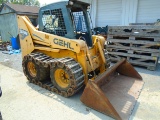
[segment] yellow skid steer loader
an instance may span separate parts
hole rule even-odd
[[[85,105],[112,117],[116,119],[128,119],[130,114],[139,95],[143,85],[142,77],[138,73],[132,66],[131,64],[124,59],[121,60],[117,63],[114,66],[110,67],[110,61],[106,50],[105,49],[105,39],[100,36],[92,35],[88,14],[87,10],[90,4],[79,1],[73,0],[69,0],[71,1],[66,1],[50,4],[40,8],[39,15],[39,28],[34,27],[29,19],[25,16],[17,16],[19,31],[21,48],[22,50],[22,55],[23,59],[22,64],[24,73],[29,81],[39,86],[63,96],[68,97],[73,95],[80,90],[84,88],[84,91],[81,97],[81,100]]]

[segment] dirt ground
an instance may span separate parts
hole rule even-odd
[[[81,103],[79,99],[82,93],[82,91],[70,98],[65,98],[50,92],[44,89],[32,84],[28,82],[22,71],[21,63],[22,59],[21,58],[21,54],[14,55],[10,55],[4,54],[0,52],[0,85],[2,88],[3,94],[0,100],[0,110],[2,114],[4,120],[52,120],[56,119],[61,120],[80,120],[84,119],[91,120],[113,120],[109,117],[94,110],[87,107]],[[150,71],[139,67],[135,67],[137,71],[142,75],[145,84],[137,102],[133,111],[130,117],[130,120],[160,120],[160,84],[159,86],[160,80],[160,62],[156,71]]]
[[[0,51],[0,64],[1,64],[14,69],[18,71],[22,72],[22,58],[21,54],[14,54],[8,55],[10,54],[5,54]]]

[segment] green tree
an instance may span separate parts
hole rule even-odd
[[[2,3],[5,3],[9,1],[7,0],[0,0],[0,5],[2,5]]]
[[[36,6],[40,6],[40,4],[38,0],[20,0],[20,2],[24,5]]]
[[[10,0],[10,3],[15,4],[22,4],[22,1],[20,0]]]
[[[3,3],[10,2],[8,3],[19,4],[23,5],[36,6],[40,6],[40,4],[38,0],[0,0],[0,5]]]

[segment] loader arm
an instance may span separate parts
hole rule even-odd
[[[84,41],[82,40],[75,40],[73,39],[71,40],[67,38],[62,37],[55,35],[50,34],[40,31],[37,30],[32,24],[27,17],[23,16],[18,16],[18,23],[21,42],[19,43],[24,44],[22,49],[24,49],[23,56],[24,56],[30,53],[35,49],[38,49],[38,47],[35,47],[34,44],[35,43],[43,45],[43,46],[39,47],[39,49],[44,49],[50,51],[57,51],[59,49],[67,49],[77,53],[81,52],[79,51],[85,49],[86,45]],[[25,45],[26,43],[27,45],[27,46]]]

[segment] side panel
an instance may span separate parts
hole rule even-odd
[[[18,17],[18,25],[19,29],[20,41],[21,46],[22,54],[23,57],[28,54],[32,52],[34,50],[33,39],[32,39],[28,29],[23,19],[21,18],[23,17]]]
[[[86,49],[85,46],[85,42],[83,40],[79,40],[69,39],[55,35],[50,34],[40,31],[36,30],[36,29],[31,23],[27,17],[22,16],[18,16],[18,21],[19,27],[20,29],[24,29],[24,31],[19,31],[23,33],[21,34],[24,34],[24,39],[29,36],[30,37],[32,42],[37,43],[41,45],[49,46],[49,47],[57,49],[67,49],[72,51],[78,53],[81,51],[79,50]]]

